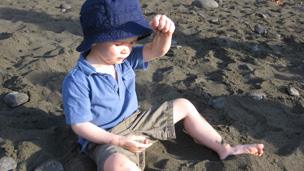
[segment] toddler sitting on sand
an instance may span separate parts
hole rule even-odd
[[[186,132],[200,143],[215,151],[222,160],[229,156],[247,153],[259,156],[263,154],[263,144],[251,144],[231,146],[225,143],[222,138],[216,131],[201,115],[189,100],[181,98],[164,102],[154,111],[139,111],[137,97],[135,89],[135,75],[134,70],[147,68],[148,62],[167,53],[171,45],[171,41],[175,26],[173,21],[165,15],[157,15],[148,23],[145,19],[140,8],[139,0],[122,1],[104,0],[86,0],[82,7],[80,15],[80,19],[84,37],[82,42],[77,49],[81,54],[76,66],[65,77],[62,90],[66,121],[79,137],[79,142],[82,147],[82,151],[92,158],[96,163],[99,171],[104,170],[130,170],[135,171],[144,169],[144,150],[151,146],[154,140],[165,140],[175,138],[175,123],[182,121]],[[136,41],[155,32],[153,40],[143,46],[133,47]]]

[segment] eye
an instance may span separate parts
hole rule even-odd
[[[135,43],[135,41],[133,41],[129,43],[131,44],[129,45],[134,45]]]
[[[119,46],[123,45],[123,42],[115,42],[114,45]]]

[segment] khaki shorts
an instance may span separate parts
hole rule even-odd
[[[158,108],[153,112],[151,110],[142,112],[138,111],[133,114],[125,120],[110,130],[108,131],[115,134],[123,135],[134,134],[140,134],[144,135],[148,137],[152,140],[166,140],[176,138],[173,117],[173,108],[171,100],[169,102],[165,102]],[[99,144],[89,143],[87,150],[87,154],[94,160],[97,165],[97,171],[103,171],[104,161],[110,156],[115,153],[119,153],[124,155],[128,157],[132,161],[137,164],[138,167],[144,170],[145,164],[145,153],[134,153],[127,150],[123,148],[117,146],[106,144]]]

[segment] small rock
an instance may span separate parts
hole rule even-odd
[[[9,171],[13,170],[17,167],[17,163],[13,158],[9,157],[2,157],[0,160],[0,171]]]
[[[178,49],[182,48],[182,46],[177,44],[179,43],[173,39],[172,38],[171,45],[172,48],[177,48]]]
[[[1,136],[0,139],[0,144],[4,142],[4,140]]]
[[[220,6],[221,5],[223,4],[223,0],[217,0],[217,2]]]
[[[69,10],[73,7],[72,6],[68,4],[63,3],[63,4],[60,5],[59,8]]]
[[[265,0],[256,0],[256,3],[265,3],[267,1]]]
[[[194,0],[191,5],[195,6],[199,8],[203,8],[208,9],[218,8],[218,6],[219,6],[217,2],[213,0]]]
[[[260,25],[261,24],[256,24],[258,25],[255,25],[254,31],[259,34],[266,34],[267,32],[266,28]]]
[[[260,50],[259,46],[256,44],[252,46],[251,45],[251,50],[254,52],[259,52]]]
[[[254,98],[252,99],[259,100],[266,99],[266,97],[267,97],[265,93],[258,90],[253,90],[247,93],[248,96]]]
[[[208,104],[214,108],[219,109],[221,109],[225,107],[225,101],[226,101],[225,97],[218,97],[218,98],[210,100],[208,103]]]
[[[14,92],[9,93],[4,96],[4,101],[8,106],[12,107],[16,107],[21,105],[29,101],[29,96],[27,94],[23,93],[19,93],[14,91]]]
[[[246,64],[240,64],[239,67],[240,69],[245,70],[252,72],[254,71],[254,69],[250,64],[244,63]]]
[[[275,34],[275,38],[278,40],[281,40],[282,38],[283,37],[279,34]]]
[[[59,6],[61,12],[64,13],[71,9],[73,7],[71,5],[64,3]]]
[[[179,44],[178,43],[176,40],[172,39],[171,43],[171,47],[175,47]]]
[[[9,38],[12,37],[13,34],[11,33],[4,32],[0,32],[0,40],[4,40]]]
[[[290,93],[288,94],[294,96],[299,97],[300,95],[299,91],[295,88],[291,86],[288,86],[287,88],[287,92]]]
[[[267,19],[267,15],[262,13],[256,13],[256,16],[260,17],[264,19]]]
[[[54,160],[51,160],[44,162],[36,168],[35,169],[34,171],[64,171],[64,169],[62,165],[59,161]]]
[[[219,24],[219,18],[218,18],[214,17],[216,18],[212,18],[208,21],[211,23],[215,24]]]

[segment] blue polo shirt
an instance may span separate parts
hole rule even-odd
[[[81,54],[75,67],[68,73],[63,82],[62,90],[64,110],[66,121],[68,125],[85,122],[90,122],[106,130],[108,130],[115,126],[136,111],[138,107],[138,102],[135,87],[135,69],[146,69],[148,64],[149,63],[144,62],[143,55],[143,47],[134,47],[130,55],[123,63],[114,65],[117,73],[117,81],[111,75],[103,73],[98,73],[85,59]],[[79,138],[79,142],[82,146],[82,152],[84,149],[88,142],[88,141],[80,137]]]

